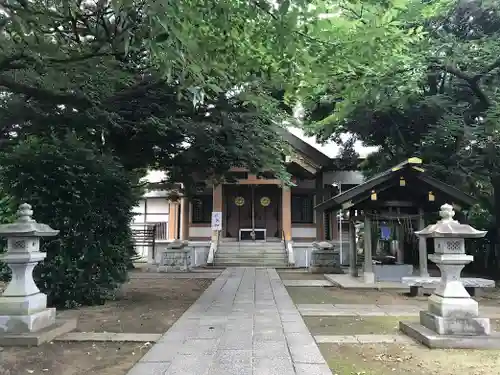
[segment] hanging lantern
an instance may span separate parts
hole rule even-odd
[[[374,189],[373,191],[372,189],[371,195],[371,199],[372,201],[376,201],[377,199],[377,194]]]
[[[406,179],[405,181],[404,177],[401,176],[400,179],[399,183],[401,187],[402,185],[402,187],[406,186]]]
[[[428,199],[430,202],[434,202],[435,200],[435,196],[433,192],[431,191],[429,191],[428,195]]]

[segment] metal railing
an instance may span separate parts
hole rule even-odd
[[[155,240],[168,240],[168,222],[149,222],[147,223],[132,223],[131,228],[133,233],[139,234],[142,232],[155,230],[154,231]]]

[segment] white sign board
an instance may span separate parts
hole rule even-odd
[[[222,212],[212,212],[211,225],[211,229],[215,231],[221,231],[222,229]]]

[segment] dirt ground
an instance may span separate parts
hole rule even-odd
[[[358,290],[351,290],[334,287],[286,287],[287,290],[295,304],[364,304],[411,305],[426,306],[428,298],[428,296],[416,297],[411,297],[403,293],[399,293],[394,291]],[[482,306],[500,306],[500,291],[495,289],[483,297],[475,298]]]
[[[371,345],[329,344],[320,344],[320,350],[331,368],[334,375],[386,375],[390,374],[403,375],[498,375],[500,366],[500,351],[460,350],[431,350],[421,346],[394,344],[382,344],[378,343]]]
[[[413,316],[369,316],[365,317],[345,316],[306,317],[302,317],[312,335],[346,335],[369,334],[397,334],[399,330],[399,321],[418,321],[420,318]],[[491,319],[492,330],[497,331],[500,329],[500,319]]]
[[[77,310],[60,311],[58,315],[65,318],[78,317],[78,332],[163,333],[187,310],[211,283],[213,280],[201,279],[180,279],[142,278],[132,280],[124,286],[124,297],[120,300],[108,302],[104,306],[84,307]],[[150,343],[114,343],[55,342],[32,348],[0,348],[0,375],[42,374],[67,375],[125,375],[133,365],[149,348]]]
[[[130,368],[139,360],[148,348],[139,343],[100,343],[76,342],[72,343],[62,342],[53,342],[38,347],[24,348],[6,348],[0,349],[0,375],[44,374],[51,375],[89,375],[93,374],[108,375],[125,375]]]
[[[203,292],[213,280],[201,279],[166,279],[152,278],[150,279],[132,279],[124,288],[125,295],[123,299],[107,303],[103,306],[86,307],[76,310],[61,311],[59,315],[64,318],[78,317],[77,331],[84,332],[97,332],[164,333]]]

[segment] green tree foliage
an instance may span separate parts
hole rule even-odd
[[[127,173],[119,161],[106,155],[71,133],[62,138],[48,137],[43,138],[31,137],[19,143],[7,152],[3,152],[0,158],[1,190],[16,198],[17,202],[29,202],[34,208],[34,219],[61,231],[57,237],[44,239],[42,250],[47,252],[47,257],[35,270],[35,280],[42,291],[47,294],[50,306],[72,307],[82,304],[97,304],[112,296],[118,286],[127,280],[127,271],[133,252],[129,223],[131,219],[131,209],[137,203],[139,195],[131,186],[137,178]]]
[[[380,59],[372,63],[360,60],[349,54],[348,62],[355,61],[359,66],[344,86],[333,76],[325,81],[324,88],[306,102],[310,129],[322,139],[335,139],[343,132],[353,133],[366,145],[380,147],[380,151],[370,156],[363,165],[370,175],[411,156],[420,155],[438,177],[479,197],[484,208],[500,217],[500,203],[495,202],[493,192],[500,191],[498,152],[499,117],[498,76],[500,45],[500,7],[497,1],[447,1],[425,2],[402,0],[369,5],[369,14],[359,12],[363,4],[348,2],[352,18],[343,20],[353,29],[357,23],[370,24],[372,16],[384,25],[384,20],[391,19],[390,25],[409,37],[402,37],[400,46],[380,44]],[[406,13],[400,12],[401,7],[408,9]],[[337,32],[331,29],[330,36]]]
[[[135,198],[131,187],[136,183],[136,176],[151,167],[168,171],[168,184],[181,181],[188,190],[194,188],[194,180],[220,179],[234,165],[247,167],[254,171],[270,169],[283,178],[287,178],[282,161],[283,146],[278,132],[281,120],[291,111],[285,102],[286,94],[298,77],[299,51],[305,37],[299,22],[309,11],[304,2],[283,3],[275,7],[264,2],[218,1],[164,2],[140,1],[44,1],[0,0],[0,147],[2,154],[1,183],[18,204],[23,199],[34,205],[36,218],[61,230],[61,235],[45,245],[49,257],[37,271],[37,278],[53,304],[70,306],[82,303],[100,303],[126,278],[125,269],[130,262],[129,211]]]
[[[0,88],[10,95],[1,96],[0,120],[2,124],[0,142],[11,143],[30,135],[63,134],[69,129],[92,142],[104,152],[114,154],[129,171],[152,166],[171,171],[170,176],[189,176],[195,159],[199,171],[220,174],[231,165],[243,165],[251,168],[274,169],[280,175],[285,175],[281,160],[281,143],[276,131],[284,115],[285,82],[292,77],[297,61],[294,48],[305,37],[300,34],[298,21],[306,8],[299,3],[271,7],[263,3],[229,2],[152,2],[142,1],[106,2],[56,1],[44,2],[36,0],[28,3],[21,1],[2,2],[6,12],[0,15],[0,26],[4,32],[0,37]],[[18,136],[12,140],[12,131]]]

